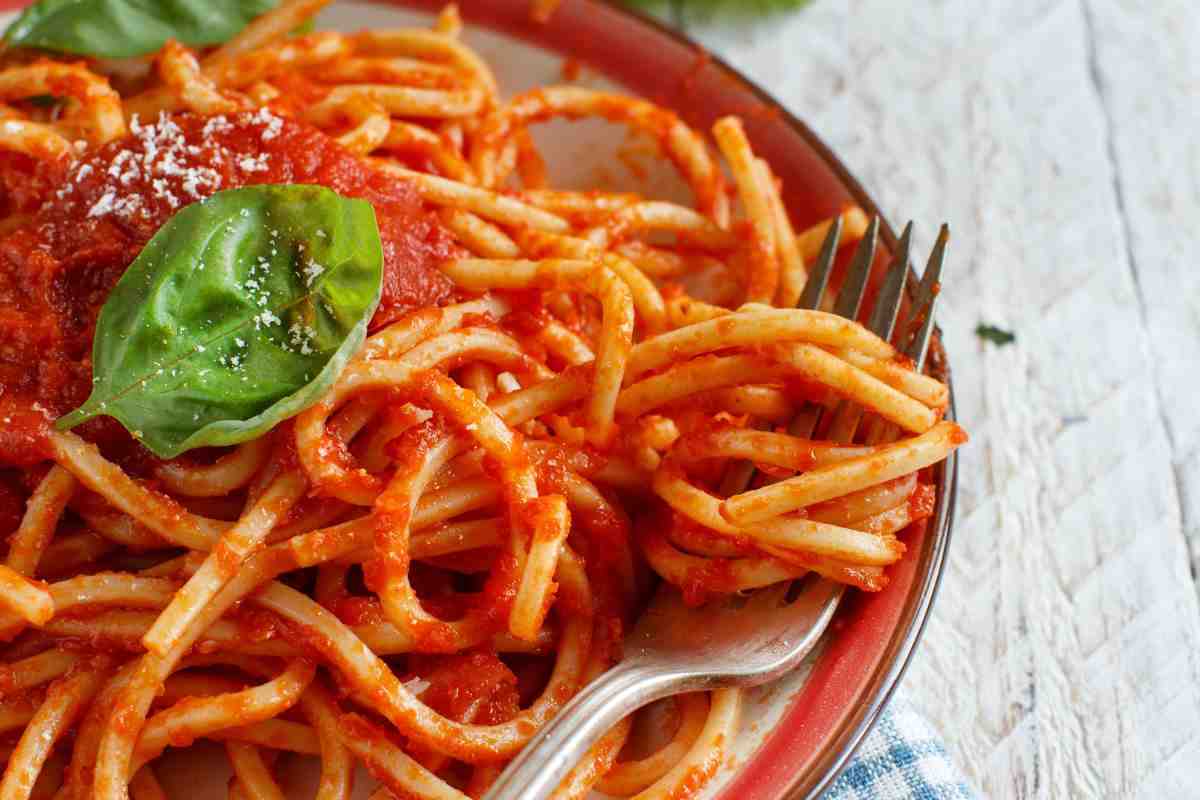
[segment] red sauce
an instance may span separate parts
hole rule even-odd
[[[483,589],[481,601],[487,617],[499,628],[509,613],[516,595],[519,577],[517,559],[511,552],[501,552],[497,557]]]
[[[908,509],[911,520],[915,522],[928,517],[932,515],[936,504],[936,490],[933,485],[920,483],[908,499]]]
[[[430,683],[420,696],[421,700],[435,710],[451,719],[485,725],[495,725],[510,719],[520,711],[517,676],[494,654],[480,651],[463,654],[442,656],[414,656],[411,660],[417,672]]]
[[[90,392],[92,339],[97,315],[111,289],[151,236],[182,206],[220,190],[258,183],[316,183],[371,202],[377,213],[385,261],[382,300],[371,327],[381,327],[414,307],[440,304],[452,298],[453,286],[437,267],[455,252],[452,240],[410,184],[380,171],[313,128],[260,111],[215,118],[180,115],[133,128],[133,135],[88,153],[79,162],[38,162],[10,154],[0,154],[0,214],[30,216],[27,221],[0,237],[0,463],[27,465],[48,458],[42,435],[52,419],[81,404]],[[132,470],[147,457],[112,419],[89,421],[80,431]]]
[[[14,473],[7,473],[0,470],[0,531],[15,531],[19,525],[24,514],[25,502],[28,493],[22,490],[20,485],[19,476]]]
[[[955,425],[949,437],[951,443],[956,447],[966,443],[969,439],[966,431],[959,426]]]
[[[233,613],[227,614],[225,618],[235,623],[237,627],[238,636],[241,641],[251,643],[260,643],[272,640],[280,636],[280,619],[274,614],[254,606],[243,606]]]
[[[563,60],[560,71],[563,82],[574,82],[580,79],[583,69],[583,64],[577,59],[572,57]]]
[[[334,602],[330,609],[343,623],[353,626],[380,624],[388,621],[378,600],[371,598],[359,596],[348,596]]]

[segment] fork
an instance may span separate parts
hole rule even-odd
[[[687,608],[679,592],[665,582],[624,642],[625,659],[579,692],[504,770],[484,800],[541,800],[548,798],[600,737],[625,716],[654,701],[679,693],[758,685],[776,679],[797,667],[820,639],[838,607],[844,586],[810,574],[801,580],[779,584],[745,595],[733,594],[699,607]],[[904,352],[921,370],[931,336],[933,305],[937,297],[948,232],[942,224],[901,336]],[[909,269],[912,222],[906,226],[878,292],[867,326],[882,338],[892,339]],[[874,259],[879,222],[876,216],[857,246],[835,304],[835,313],[851,319],[857,318]],[[837,251],[841,230],[840,217],[830,227],[797,306],[803,308],[819,308]],[[855,405],[844,401],[837,406],[829,427],[843,441],[853,441],[864,413]],[[819,405],[805,405],[789,427],[792,435],[810,437],[826,410]],[[726,474],[724,487],[742,491],[754,479],[754,468],[737,465]],[[875,438],[891,438],[893,431],[876,428]]]

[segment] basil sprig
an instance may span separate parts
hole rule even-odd
[[[982,340],[989,341],[998,346],[1003,346],[1011,344],[1015,341],[1016,337],[1014,333],[996,326],[982,322],[977,325],[975,331],[976,335]]]
[[[40,0],[27,8],[5,31],[4,40],[8,46],[35,48],[95,57],[122,58],[143,55],[157,51],[171,37],[192,46],[217,44],[228,40],[239,32],[253,19],[276,6],[279,0]]]
[[[254,438],[315,402],[334,381],[365,339],[367,325],[379,301],[382,284],[382,249],[374,210],[368,202],[343,197],[324,187],[305,185],[261,185],[221,192],[181,210],[160,229],[118,282],[99,314],[93,347],[93,391],[83,406],[59,419],[55,426],[65,430],[97,415],[113,416],[159,457],[170,458],[195,447],[234,444]]]

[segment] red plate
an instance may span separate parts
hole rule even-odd
[[[954,456],[934,470],[938,500],[933,518],[902,535],[908,548],[904,559],[890,570],[891,584],[880,593],[851,592],[843,604],[805,686],[779,702],[787,704],[773,731],[758,733],[763,743],[727,776],[715,796],[723,800],[774,800],[815,797],[831,784],[880,714],[904,672],[922,632],[942,574],[954,510],[956,462]],[[632,91],[672,109],[703,131],[722,115],[740,114],[757,153],[767,159],[785,187],[785,199],[796,223],[807,227],[855,202],[869,214],[877,213],[877,206],[820,138],[746,78],[696,44],[640,14],[595,0],[565,0],[547,24],[535,23],[529,16],[530,0],[458,0],[468,25],[483,25],[559,55],[575,59]],[[935,372],[948,381],[948,369],[939,338],[935,336],[930,362]],[[443,0],[373,0],[378,3],[437,11]],[[29,4],[22,0],[0,0],[0,12]],[[885,225],[881,236],[889,249],[895,245],[895,234]]]

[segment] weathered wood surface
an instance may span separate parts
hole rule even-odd
[[[954,368],[959,414],[974,436],[960,463],[960,505],[949,569],[923,645],[905,681],[910,695],[945,736],[952,753],[977,786],[993,797],[1200,797],[1200,621],[1194,572],[1200,561],[1200,51],[1200,25],[1189,3],[1106,0],[1017,2],[864,0],[844,3],[819,1],[800,11],[735,28],[683,14],[684,28],[757,80],[825,137],[894,220],[917,219],[922,253],[943,218],[954,231],[940,317]],[[972,334],[980,320],[1016,330],[1017,345],[998,349]]]

